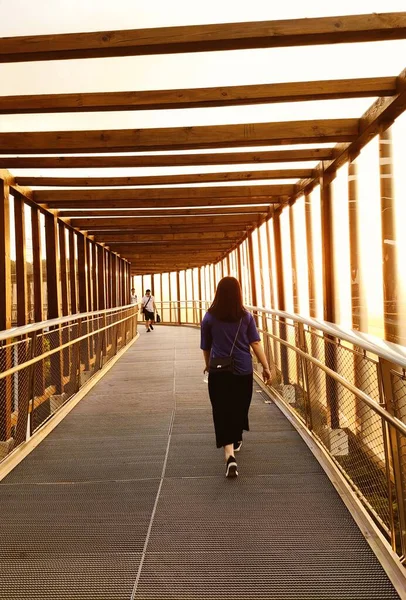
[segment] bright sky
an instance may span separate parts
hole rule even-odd
[[[161,56],[113,58],[5,64],[0,64],[0,95],[162,89],[267,83],[286,81],[396,75],[405,67],[406,40],[388,42],[253,50]],[[214,23],[285,19],[380,12],[393,12],[405,10],[405,0],[343,0],[339,3],[327,3],[323,0],[274,2],[268,0],[208,0],[201,2],[186,0],[65,0],[0,0],[0,36],[28,35]],[[202,109],[37,115],[0,115],[0,131],[13,131],[161,127],[276,121],[305,119],[359,117],[375,99],[362,99]],[[109,175],[133,175],[227,170],[216,166],[175,169],[110,169]],[[53,171],[52,175],[95,175],[90,171]],[[274,165],[270,168],[282,168],[289,165]],[[233,169],[244,169],[241,164]]]

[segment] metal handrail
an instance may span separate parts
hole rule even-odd
[[[56,326],[76,320],[94,316],[117,312],[136,306],[133,304],[129,304],[123,306],[100,310],[83,313],[78,313],[44,321],[18,327],[8,329],[0,332],[0,342],[8,339],[26,335],[43,329],[56,327]]]

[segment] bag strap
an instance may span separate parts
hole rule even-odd
[[[144,310],[146,308],[148,304],[151,299],[151,295],[148,300],[144,306]]]
[[[241,317],[239,324],[239,326],[234,340],[230,354],[230,358],[231,357],[234,349],[234,347],[236,343],[240,329],[243,317]]]

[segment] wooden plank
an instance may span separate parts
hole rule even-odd
[[[0,62],[17,62],[122,56],[132,56],[246,49],[344,43],[401,39],[406,38],[406,12],[394,12],[330,17],[236,23],[168,27],[83,33],[53,34],[30,36],[9,37],[0,39]]]
[[[151,234],[152,231],[155,234],[165,234],[169,233],[173,234],[182,233],[218,232],[223,232],[234,231],[236,227],[235,223],[222,223],[214,225],[203,225],[199,224],[183,225],[164,225],[151,227],[141,226],[134,229],[133,232],[136,235]],[[88,228],[87,231],[89,235],[97,235],[101,240],[103,235],[101,231]],[[254,225],[250,224],[244,226],[240,223],[241,236],[247,230],[251,229]],[[117,230],[111,229],[105,229],[106,233],[110,234],[123,231],[123,227]],[[127,229],[125,233],[130,233],[132,229]]]
[[[256,216],[253,218],[248,215],[218,215],[220,216],[168,217],[151,217],[150,219],[146,217],[113,218],[96,218],[79,218],[71,219],[71,226],[86,230],[90,230],[95,231],[103,229],[107,230],[116,228],[129,229],[136,229],[137,227],[149,227],[152,231],[155,226],[166,225],[186,225],[194,223],[201,225],[207,225],[223,223],[250,223],[257,220]]]
[[[60,266],[61,288],[62,317],[69,314],[68,303],[68,272],[67,265],[66,242],[66,231],[65,226],[63,222],[59,221],[58,223],[59,241],[59,256]]]
[[[140,200],[145,201],[152,200],[157,201],[172,200],[170,207],[177,206],[174,202],[181,200],[209,199],[240,198],[246,199],[263,197],[262,202],[268,202],[269,197],[278,197],[294,193],[295,187],[290,184],[281,184],[279,185],[249,185],[189,187],[117,189],[113,190],[105,189],[75,189],[61,190],[55,189],[34,191],[33,196],[34,201],[40,204],[58,203],[61,207],[64,202],[69,201],[80,202],[76,207],[81,209],[82,205],[87,206],[87,201],[95,201],[100,203],[99,208],[107,207],[104,202],[116,202]],[[145,204],[140,206],[147,208]],[[154,204],[150,206],[160,206]]]
[[[205,244],[196,243],[192,244],[180,242],[174,242],[170,244],[158,244],[154,243],[148,244],[132,244],[134,245],[110,244],[109,246],[111,250],[123,256],[129,257],[127,256],[135,252],[149,252],[154,249],[157,252],[164,252],[172,250],[181,249],[188,251],[198,252],[204,250],[214,248],[224,250],[230,248],[236,242],[232,241],[221,242],[214,244],[208,240]]]
[[[3,178],[0,178],[0,330],[10,329],[11,325],[12,303],[11,270],[11,258],[10,235],[10,209],[9,186]]]
[[[224,165],[233,164],[255,164],[289,162],[330,160],[334,158],[333,148],[316,148],[310,149],[234,152],[194,154],[180,154],[116,156],[70,156],[48,157],[41,156],[29,157],[2,157],[1,162],[5,167],[14,169],[29,168],[53,169],[70,168],[92,168],[149,167],[174,166]]]
[[[207,126],[177,127],[145,129],[26,132],[14,132],[0,133],[0,145],[3,154],[57,153],[114,152],[156,151],[238,147],[283,145],[305,143],[350,142],[355,140],[358,134],[358,119],[326,119],[322,120],[312,120]]]
[[[60,305],[59,269],[58,250],[57,217],[50,213],[45,213],[45,227],[46,249],[47,292],[47,297],[48,319],[57,318],[60,316]]]
[[[71,314],[75,314],[78,310],[77,291],[77,285],[76,264],[77,254],[75,240],[76,233],[71,229],[69,229],[69,245],[70,267],[70,285],[71,307]]]
[[[34,298],[34,322],[40,322],[43,320],[43,280],[42,257],[41,231],[40,212],[39,207],[32,206],[31,209],[32,235],[33,259],[33,276]]]
[[[246,182],[258,180],[289,179],[309,178],[315,175],[313,169],[305,169],[282,169],[235,172],[207,173],[139,177],[93,177],[95,178],[77,177],[72,178],[66,177],[35,177],[31,176],[14,178],[17,184],[26,186],[45,187],[109,187],[169,185],[209,183],[237,181]]]
[[[263,196],[251,197],[247,196],[222,198],[214,198],[206,197],[198,198],[164,199],[157,199],[145,200],[141,199],[127,200],[87,200],[82,202],[79,200],[70,200],[42,202],[40,204],[46,207],[57,210],[74,209],[82,208],[99,210],[102,209],[121,209],[125,210],[158,208],[171,209],[175,208],[220,207],[226,206],[231,207],[255,205],[263,205],[263,209],[269,211],[269,205],[277,205],[286,203],[289,198],[288,194],[283,196],[271,196],[267,197]]]
[[[396,94],[396,77],[369,78],[277,83],[253,85],[204,88],[116,92],[5,96],[0,96],[0,114],[23,114],[108,111],[154,110],[251,105],[269,103],[291,102],[368,97],[390,96]]]
[[[173,233],[161,234],[154,232],[147,234],[129,234],[125,232],[119,232],[112,234],[108,233],[104,234],[103,238],[104,242],[108,244],[117,240],[118,242],[123,243],[129,242],[134,243],[141,243],[150,242],[154,243],[163,242],[169,242],[178,241],[182,243],[187,241],[188,243],[192,240],[198,243],[205,240],[213,241],[233,240],[241,237],[241,233],[239,229],[232,231],[215,231],[217,232],[208,231],[193,233],[194,232],[178,233]]]
[[[17,326],[22,326],[28,324],[28,305],[27,282],[26,247],[24,203],[23,197],[18,194],[14,194],[14,216],[15,238],[16,264],[17,303]]]
[[[185,216],[224,215],[237,214],[256,215],[267,212],[268,205],[263,204],[259,206],[254,205],[250,206],[211,208],[182,209],[182,210],[177,209],[139,210],[124,209],[120,210],[81,210],[69,209],[61,210],[58,214],[60,218],[73,218],[78,217],[82,218],[97,217],[147,217],[151,216],[151,218],[166,216]]]

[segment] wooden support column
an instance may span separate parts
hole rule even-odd
[[[0,331],[11,328],[12,297],[11,274],[10,221],[10,210],[9,187],[5,180],[0,179]],[[10,439],[11,435],[11,419],[12,391],[11,378],[8,378],[0,380],[0,441],[6,441]],[[12,362],[11,352],[6,349],[0,351],[3,358],[3,368],[7,369],[12,366]]]
[[[34,322],[41,322],[43,319],[43,285],[42,262],[41,233],[40,211],[37,207],[32,206],[31,211],[32,233],[33,259],[33,276],[34,298]]]
[[[98,293],[98,310],[102,310],[106,308],[106,283],[105,260],[106,255],[104,248],[99,245],[97,255],[98,267],[97,271]]]
[[[61,293],[62,311],[62,315],[64,316],[69,314],[68,305],[68,284],[67,277],[68,273],[67,268],[66,241],[65,226],[60,220],[58,224],[59,236],[59,252],[60,262],[61,284]]]
[[[203,317],[202,312],[202,299],[203,301],[202,292],[202,268],[198,266],[198,294],[199,304],[197,305],[199,309],[199,322],[201,322]]]
[[[334,280],[334,257],[333,234],[331,182],[336,174],[326,176],[323,172],[320,179],[321,199],[321,225],[322,247],[323,273],[324,309],[324,320],[334,323],[335,315]],[[338,429],[340,426],[337,384],[330,376],[326,375],[327,419],[328,426],[332,429]],[[335,348],[335,339],[330,336],[325,335],[325,358],[326,366],[335,371],[337,368],[337,358]]]
[[[69,232],[69,253],[70,261],[69,259],[70,279],[70,288],[71,310],[71,314],[75,314],[78,312],[77,291],[77,284],[76,261],[76,252],[75,235],[74,231],[70,229]]]
[[[85,236],[86,256],[86,262],[87,266],[86,273],[86,284],[87,288],[88,306],[88,311],[93,311],[92,286],[92,273],[91,240]]]
[[[274,292],[273,279],[275,275],[273,272],[272,261],[272,248],[270,230],[271,225],[273,221],[268,221],[266,224],[266,243],[268,259],[268,273],[266,273],[266,277],[269,277],[270,281],[270,295],[271,307],[275,309],[275,301]]]
[[[357,173],[357,163],[352,161],[349,163],[348,180],[348,205],[349,227],[350,258],[351,278],[352,321],[352,327],[356,330],[360,330],[360,281],[359,258],[360,254],[358,228],[358,196]]]
[[[111,279],[110,262],[109,258],[110,254],[108,250],[104,249],[104,270],[105,276],[104,274],[105,287],[106,305],[105,309],[111,308]]]
[[[46,258],[47,280],[47,297],[48,319],[57,318],[61,316],[61,298],[59,282],[60,280],[60,274],[58,254],[58,234],[57,217],[50,213],[46,212],[45,217]]]
[[[151,274],[151,295],[155,296],[154,295],[155,288],[154,283],[154,276],[155,275]]]
[[[47,279],[47,299],[48,319],[57,318],[61,316],[61,295],[59,281],[60,283],[60,268],[58,252],[58,221],[56,216],[46,211],[45,218],[46,263]],[[55,392],[60,395],[64,390],[63,377],[63,360],[62,351],[51,356],[50,360],[51,364],[52,382],[55,386]],[[54,344],[56,343],[56,334],[49,338],[52,339]],[[59,332],[59,337],[58,342],[62,343],[62,337]]]
[[[22,326],[28,324],[28,308],[27,285],[26,251],[25,232],[25,204],[22,196],[16,193],[14,196],[14,214],[15,236],[16,260],[17,305],[17,326]]]
[[[96,243],[92,242],[91,241],[92,264],[92,290],[93,306],[93,310],[95,311],[99,310],[98,288],[97,283],[97,269],[98,265],[97,260],[97,247]]]
[[[279,210],[274,213],[273,221],[274,231],[275,259],[278,296],[278,309],[284,312],[285,308],[284,274],[283,276],[282,246],[281,235],[280,214]],[[282,343],[280,346],[281,366],[282,384],[289,384],[289,374],[287,354],[287,349]],[[286,340],[287,336],[285,319],[279,318],[279,334],[280,338]]]
[[[313,251],[313,230],[312,213],[311,194],[305,194],[304,200],[305,202],[305,213],[306,235],[307,259],[308,280],[309,302],[309,311],[311,317],[315,318],[317,313],[316,300],[316,278]]]
[[[380,132],[379,141],[381,206],[382,248],[383,261],[382,264],[383,271],[384,315],[384,321],[385,339],[392,342],[400,343],[398,323],[399,317],[399,308],[397,294],[397,262],[398,258],[396,252],[397,246],[395,220],[395,214],[393,172],[392,145],[392,138],[390,129],[386,129]]]
[[[293,299],[294,313],[299,314],[299,299],[298,295],[297,274],[296,246],[295,241],[295,228],[293,207],[292,204],[289,208],[289,215],[290,237],[291,260],[292,272],[292,285]]]
[[[116,307],[117,305],[117,257],[114,253],[110,253],[111,271],[112,293],[112,307]]]
[[[176,271],[176,276],[177,296],[178,304],[177,315],[177,319],[179,324],[181,324],[181,319],[180,300],[180,272],[178,271]]]
[[[237,258],[237,271],[238,269],[237,277],[240,283],[241,287],[243,287],[242,272],[242,261],[241,256],[242,248],[242,244],[239,244],[239,245],[236,250]]]
[[[78,278],[79,288],[78,292],[79,306],[79,312],[82,313],[88,312],[89,308],[88,299],[87,270],[87,255],[86,251],[87,249],[86,238],[82,234],[78,234],[77,240],[78,258]]]
[[[258,302],[256,285],[255,268],[253,245],[252,232],[248,237],[248,259],[249,271],[251,286],[251,300],[253,306],[257,306]],[[258,314],[254,314],[255,318],[257,326],[258,326]]]

